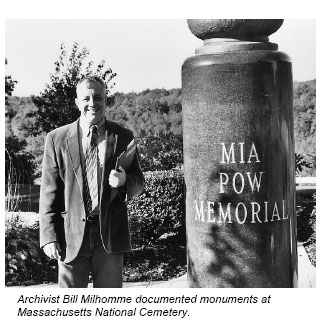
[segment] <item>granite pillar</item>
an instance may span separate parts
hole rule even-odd
[[[295,167],[293,133],[293,104],[292,67],[290,59],[285,53],[279,52],[277,44],[270,43],[268,36],[279,29],[284,20],[188,20],[189,27],[193,34],[204,41],[204,45],[196,50],[196,55],[187,59],[182,66],[182,83],[184,170],[186,186],[186,211],[188,278],[189,287],[296,287],[297,281],[296,227],[295,204]]]

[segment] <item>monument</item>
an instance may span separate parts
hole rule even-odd
[[[188,20],[188,26],[193,34],[204,41],[204,45],[196,49],[195,55],[184,62],[182,69],[182,85],[184,168],[186,188],[186,213],[188,280],[189,287],[297,287],[296,221],[295,210],[295,159],[293,137],[293,85],[291,60],[286,54],[278,51],[278,45],[269,41],[269,36],[281,27],[283,20],[236,19],[230,20]]]

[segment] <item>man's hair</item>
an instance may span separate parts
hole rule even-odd
[[[77,91],[79,86],[84,82],[87,82],[90,86],[95,83],[98,82],[105,90],[106,88],[106,86],[104,81],[100,78],[94,75],[89,75],[82,77],[78,82],[76,87],[76,91]]]

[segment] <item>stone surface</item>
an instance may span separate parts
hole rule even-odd
[[[295,287],[297,282],[297,272],[295,200],[293,130],[292,67],[288,56],[268,46],[263,51],[260,43],[252,45],[248,51],[248,42],[242,52],[242,44],[227,51],[209,53],[188,58],[182,68],[182,87],[184,158],[184,170],[186,186],[186,208],[188,279],[189,287]]]
[[[203,40],[213,38],[229,38],[251,40],[268,40],[267,37],[277,31],[283,23],[283,19],[188,19],[188,27],[195,36]]]

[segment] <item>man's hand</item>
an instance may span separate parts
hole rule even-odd
[[[49,258],[58,260],[60,258],[60,254],[61,250],[60,245],[58,242],[53,242],[46,244],[43,248],[43,250],[45,253]]]
[[[109,176],[109,183],[111,187],[116,188],[123,186],[126,182],[126,174],[124,169],[120,166],[119,168],[120,172],[115,170],[112,170]]]

